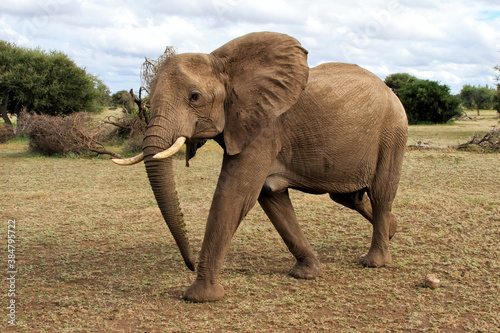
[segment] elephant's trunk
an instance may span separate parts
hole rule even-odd
[[[153,156],[168,147],[162,147],[166,143],[159,144],[158,140],[163,141],[162,136],[150,133],[151,127],[147,132],[143,144],[144,161],[149,180],[157,202],[160,209],[169,229],[173,236],[178,246],[182,256],[187,266],[191,270],[195,270],[195,262],[193,258],[187,234],[186,226],[183,218],[175,185],[173,170],[173,163],[171,157],[162,160],[154,159]]]

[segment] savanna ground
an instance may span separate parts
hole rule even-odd
[[[25,332],[281,332],[378,332],[382,331],[405,332],[500,332],[500,154],[471,151],[443,150],[406,150],[399,192],[393,209],[399,218],[398,230],[390,245],[394,262],[381,269],[363,269],[356,258],[368,251],[372,226],[358,214],[331,201],[326,195],[316,196],[293,191],[291,195],[300,222],[323,265],[323,274],[314,280],[297,280],[286,274],[295,261],[261,209],[257,205],[242,223],[234,238],[221,275],[227,296],[217,303],[195,304],[184,302],[180,297],[196,276],[185,267],[157,207],[142,164],[130,167],[118,167],[105,158],[46,158],[27,152],[27,141],[16,140],[0,145],[1,206],[0,231],[4,251],[3,280],[0,301],[2,312],[1,330]],[[188,170],[181,156],[175,159],[178,189],[194,251],[200,250],[205,223],[221,162],[221,151],[215,143],[209,143],[199,151]],[[465,141],[475,131],[484,132],[499,121],[489,119],[495,113],[489,112],[486,119],[443,126],[411,126],[409,143],[430,139],[435,145],[447,145]],[[8,326],[7,233],[9,219],[16,219],[16,328]],[[434,290],[422,287],[422,279],[429,273],[436,274],[441,281],[440,287]]]

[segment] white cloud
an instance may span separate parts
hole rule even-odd
[[[313,66],[323,62],[338,61],[357,63],[371,70],[381,77],[398,72],[407,72],[422,78],[429,78],[450,85],[457,93],[463,84],[492,84],[492,66],[500,63],[500,3],[496,0],[467,1],[463,0],[356,0],[348,2],[337,0],[255,0],[251,1],[235,0],[138,1],[126,0],[97,1],[93,0],[5,0],[0,3],[0,38],[25,46],[62,50],[82,66],[105,81],[114,91],[139,87],[139,69],[144,57],[158,57],[167,45],[174,45],[179,52],[210,52],[231,39],[250,32],[268,30],[286,33],[296,37],[309,51],[309,64]]]

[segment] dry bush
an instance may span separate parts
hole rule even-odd
[[[124,146],[124,151],[135,153],[142,150],[142,143],[147,126],[149,122],[150,115],[149,110],[149,105],[146,104],[148,98],[141,98],[141,93],[148,90],[143,87],[141,87],[139,91],[139,96],[135,95],[132,88],[129,93],[132,99],[138,107],[138,112],[122,117],[117,117],[113,116],[107,117],[104,121],[105,124],[109,124],[115,126],[115,128],[111,133],[110,138],[117,137],[122,138],[127,140]]]
[[[146,88],[148,92],[153,81],[156,76],[157,72],[160,67],[167,59],[176,54],[176,49],[172,46],[167,46],[164,52],[160,57],[155,60],[146,57],[144,62],[141,67],[141,80],[142,86]]]
[[[106,124],[110,124],[116,127],[110,132],[109,137],[110,139],[115,138],[121,138],[126,139],[126,141],[123,148],[124,152],[130,153],[134,153],[142,151],[142,143],[146,129],[147,125],[145,121],[137,117],[124,117],[120,118],[116,117],[109,117],[103,122]]]
[[[129,153],[135,153],[142,152],[142,146],[144,135],[135,135],[137,136],[130,137],[125,143],[123,147],[123,151]]]
[[[120,118],[112,116],[105,119],[104,123],[112,125],[116,127],[113,134],[125,138],[133,138],[144,135],[147,125],[145,121],[137,117],[124,117]]]
[[[100,141],[105,134],[102,127],[94,124],[91,115],[84,113],[77,113],[64,117],[57,117],[45,115],[29,114],[24,114],[23,118],[24,125],[23,130],[29,137],[30,141],[29,145],[31,150],[44,155],[67,154],[71,152],[79,155],[108,154],[116,157],[120,157],[118,154],[108,151]]]
[[[0,143],[2,143],[6,142],[15,137],[15,135],[13,127],[11,125],[4,123],[0,123]]]

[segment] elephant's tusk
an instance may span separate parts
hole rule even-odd
[[[153,158],[158,159],[163,159],[171,156],[178,152],[186,140],[186,138],[181,136],[174,143],[171,147],[166,150],[159,153],[153,156]]]
[[[133,165],[143,161],[143,153],[140,153],[140,154],[131,158],[125,159],[112,159],[113,162],[119,165],[125,165],[123,166]]]

